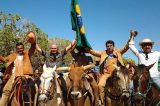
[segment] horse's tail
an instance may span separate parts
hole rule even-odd
[[[67,106],[67,95],[68,95],[66,82],[65,81],[63,77],[63,75],[59,75],[59,79],[61,82],[61,87],[63,98],[63,99],[65,106]]]

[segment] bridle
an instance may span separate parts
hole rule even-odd
[[[144,92],[143,94],[140,90],[141,85],[141,80],[140,80],[142,76],[140,76],[140,78],[138,80],[139,85],[140,87],[139,87],[137,92],[134,92],[134,90],[132,90],[132,96],[131,94],[132,102],[133,103],[136,105],[137,101],[136,102],[135,97],[142,97],[142,99],[141,99],[143,102],[144,106],[146,105],[146,101],[148,92],[150,91],[152,87],[152,83],[151,78],[149,78],[149,82],[148,83],[147,88]],[[132,89],[133,89],[133,88],[132,87]]]
[[[49,89],[45,89],[45,87],[46,79],[51,78],[53,78],[53,75],[51,75],[46,77],[42,76],[41,77],[44,81],[43,86],[42,84],[42,89],[40,85],[40,95],[44,94],[45,95],[50,98],[52,95],[50,91],[51,88],[53,84],[52,83],[49,87]],[[45,93],[45,91],[46,91],[46,92]]]
[[[121,100],[121,96],[124,94],[128,93],[130,96],[130,93],[129,88],[127,86],[126,84],[126,88],[127,88],[129,89],[122,89],[119,87],[114,87],[115,92],[118,88],[120,91],[120,93],[116,95],[115,93],[115,95],[110,92],[109,89],[106,89],[105,92],[106,94],[110,99],[118,101]],[[124,75],[125,83],[127,83],[126,78],[125,80],[125,76]],[[106,88],[110,87],[108,86],[110,85],[106,84]],[[117,74],[116,76],[114,75],[113,77],[117,77]],[[117,80],[119,79],[116,79],[116,82],[119,82]],[[114,84],[117,85],[119,84]],[[111,83],[113,83],[112,81]],[[113,78],[112,79],[113,81]]]
[[[27,104],[31,104],[29,105],[34,104],[35,104],[35,101],[32,101],[32,95],[33,97],[32,93],[33,93],[31,88],[29,87],[27,83],[27,79],[29,79],[30,78],[34,84],[34,80],[33,82],[32,77],[28,76],[20,76],[22,77],[18,77],[15,82],[15,83],[19,82],[19,85],[14,87],[18,87],[17,90],[17,98],[18,106],[20,106],[21,102],[20,104],[20,99],[18,98],[22,98],[22,101],[23,105]],[[22,95],[24,95],[25,94],[23,90],[26,90],[24,91],[28,90],[30,91],[28,91],[29,93],[28,97],[30,98],[28,98],[29,100],[30,101],[25,101],[25,100],[24,96],[21,96],[20,96],[22,92]],[[28,88],[30,89],[25,89]],[[24,82],[26,83],[23,83]]]

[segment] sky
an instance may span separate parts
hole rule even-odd
[[[137,30],[138,34],[135,40],[136,48],[140,49],[139,44],[140,40],[141,41],[145,38],[149,38],[155,42],[153,49],[154,50],[160,51],[160,0],[79,0],[79,5],[80,5],[83,22],[87,39],[90,43],[93,49],[99,51],[105,50],[105,42],[108,40],[113,40],[115,43],[115,48],[119,49],[120,48],[124,47],[130,35],[130,30]],[[49,38],[57,37],[65,39],[72,41],[75,37],[75,32],[71,29],[70,6],[71,0],[0,0],[0,10],[4,13],[10,13],[17,14],[24,18],[26,18],[37,25],[41,30],[49,35]],[[129,49],[122,57],[133,58],[137,63],[137,59]]]

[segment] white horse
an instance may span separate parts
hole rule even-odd
[[[46,67],[45,63],[43,66],[43,72],[41,76],[40,77],[41,84],[40,85],[39,89],[40,89],[39,93],[39,97],[38,101],[41,103],[43,103],[47,104],[47,102],[50,102],[48,101],[56,98],[58,100],[55,100],[57,105],[58,106],[60,105],[62,101],[61,98],[61,92],[60,87],[57,81],[58,76],[55,70],[56,70],[56,66],[52,67]],[[59,94],[59,97],[57,97],[57,94]]]

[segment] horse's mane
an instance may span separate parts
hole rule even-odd
[[[116,73],[119,72],[123,74],[125,76],[129,76],[129,74],[128,69],[124,66],[120,66],[120,70],[114,69],[114,70],[111,76],[108,78],[107,83],[112,86],[113,84],[113,78],[114,78]]]
[[[35,83],[31,78],[25,79],[27,78],[22,78],[22,84],[25,84],[27,88],[25,89],[29,89],[29,86],[33,91],[35,88]]]
[[[124,66],[122,66],[121,66],[119,71],[118,69],[119,72],[124,74],[125,75],[129,75],[128,69]]]

